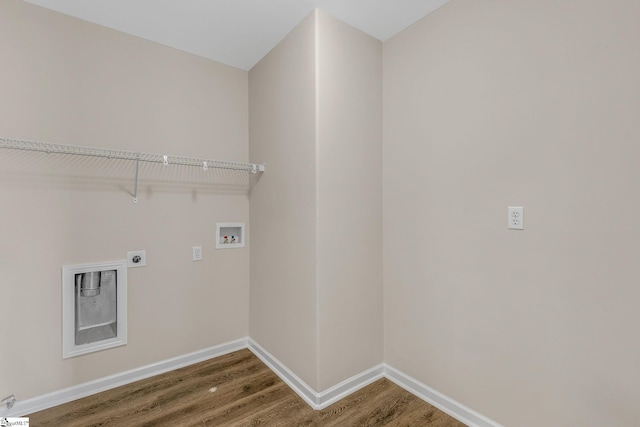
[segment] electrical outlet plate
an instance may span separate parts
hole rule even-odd
[[[192,249],[192,260],[195,261],[201,261],[202,259],[202,247],[200,246],[194,246]]]
[[[138,251],[133,251],[127,252],[127,265],[129,268],[146,267],[146,250],[140,250]]]
[[[508,207],[508,228],[518,230],[524,230],[524,207]]]

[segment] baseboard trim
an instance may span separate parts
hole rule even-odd
[[[384,377],[384,364],[379,364],[344,381],[318,394],[319,406],[317,409],[323,409],[374,382]]]
[[[316,410],[323,409],[362,388],[384,377],[437,408],[470,427],[503,427],[498,423],[473,410],[402,372],[384,363],[356,375],[322,392],[318,393],[301,379],[274,356],[252,339],[248,338],[248,348],[260,359],[312,408]]]
[[[249,337],[248,348],[310,406],[316,410],[323,409],[354,392],[376,381],[384,376],[384,364],[369,369],[350,378],[322,392],[318,393],[301,379],[274,356],[256,342]]]
[[[503,426],[447,396],[394,368],[385,364],[385,377],[396,384],[437,408],[470,427],[503,427]]]
[[[503,427],[503,426],[398,370],[386,364],[380,364],[356,375],[322,392],[318,393],[276,358],[251,338],[245,338],[226,343],[128,371],[81,384],[33,398],[18,402],[10,409],[0,408],[0,417],[20,417],[39,411],[157,375],[247,348],[264,363],[310,406],[316,410],[323,409],[362,388],[384,377],[470,427]]]
[[[247,348],[248,338],[245,338],[226,343],[141,367],[121,373],[91,381],[26,400],[17,402],[11,409],[0,409],[0,417],[20,417],[101,392],[157,375],[217,357],[239,350]]]
[[[248,349],[253,353],[279,377],[310,406],[316,409],[317,403],[317,393],[301,379],[276,358],[254,340],[250,338],[248,340]]]

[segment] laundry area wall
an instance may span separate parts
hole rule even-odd
[[[3,150],[0,160],[0,274],[3,327],[0,378],[0,395],[14,394],[22,400],[248,336],[249,249],[215,250],[216,222],[248,222],[248,173],[146,164],[140,167],[139,202],[133,203],[135,162],[8,150]],[[0,133],[1,137],[246,162],[248,158],[248,100],[246,72],[16,0],[0,2],[1,101],[0,106]],[[128,270],[128,345],[69,359],[62,360],[61,271],[63,265],[122,260],[128,251],[145,249],[147,254],[147,267]],[[202,246],[203,261],[192,262],[192,246]]]
[[[0,362],[0,396],[14,394],[22,400],[239,339],[258,344],[314,394],[334,389],[372,367],[405,379],[410,388],[464,413],[477,411],[483,426],[594,425],[635,425],[640,351],[637,311],[640,243],[638,181],[640,90],[639,3],[631,0],[483,1],[454,0],[383,43],[315,10],[248,73],[14,0],[0,1],[0,136],[226,160],[267,162],[267,172],[259,179],[248,173],[146,164],[140,169],[139,203],[132,203],[135,162],[8,150],[0,156],[0,295],[3,323]],[[147,267],[128,270],[128,345],[62,360],[60,275],[63,265],[123,259],[128,250],[147,250]],[[245,223],[246,248],[216,251],[214,237],[217,223]],[[525,230],[507,230],[507,206],[525,206]],[[203,261],[192,262],[192,246],[202,246]]]

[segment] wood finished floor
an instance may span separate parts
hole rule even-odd
[[[84,427],[93,426],[314,426],[401,426],[464,427],[461,423],[389,381],[381,379],[323,410],[314,411],[249,350],[241,350],[230,354],[94,395],[29,415],[31,425],[35,427],[46,426]]]

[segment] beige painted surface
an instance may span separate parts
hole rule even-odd
[[[251,158],[266,162],[268,170],[252,189],[250,209],[252,246],[251,251],[250,336],[290,369],[311,387],[316,387],[316,226],[315,63],[315,14],[311,14],[249,72],[250,115],[249,126]]]
[[[252,250],[251,254],[250,335],[316,391],[321,391],[382,362],[381,187],[382,90],[381,85],[382,48],[381,43],[316,10],[249,73],[250,111],[250,149],[252,158],[267,161],[269,173],[262,176],[253,189],[251,199]]]
[[[635,1],[454,1],[384,44],[384,218],[385,362],[506,426],[636,426],[640,376],[640,309],[640,239],[638,185],[640,181],[640,96],[639,3]],[[508,206],[525,206],[525,231],[507,231],[506,214]]]
[[[215,251],[215,222],[249,221],[247,174],[212,171],[205,177],[201,170],[146,165],[141,168],[140,203],[132,203],[134,165],[126,162],[0,150],[0,296],[3,324],[0,357],[0,396],[14,394],[21,400],[247,336],[248,330],[249,249]],[[0,93],[0,136],[74,144],[243,161],[248,161],[248,73],[14,0],[0,2]],[[62,361],[61,312],[61,270],[63,265],[124,259],[128,250],[146,249],[148,267],[128,270],[128,346]],[[204,261],[191,262],[191,247],[202,245]]]
[[[383,351],[382,296],[382,43],[322,12],[318,12],[317,46],[318,50],[317,103],[318,128],[317,153],[317,261],[318,315],[318,390],[322,391],[382,362]]]

